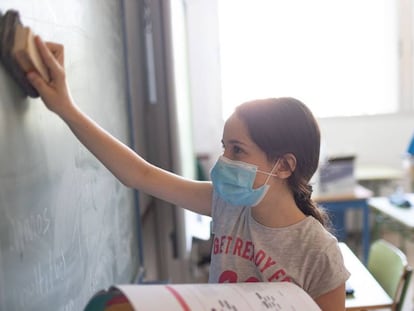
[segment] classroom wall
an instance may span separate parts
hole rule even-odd
[[[357,155],[357,165],[386,165],[398,169],[402,169],[402,159],[414,132],[414,115],[411,113],[399,113],[397,114],[370,116],[349,117],[320,119],[319,122],[321,129],[323,141],[328,153],[333,154],[351,153]]]
[[[221,114],[220,73],[220,66],[218,36],[217,1],[198,0],[187,2],[187,11],[190,58],[190,76],[194,118],[193,122],[195,149],[197,153],[210,155],[209,167],[211,166],[221,152],[221,138],[224,121]],[[412,112],[386,115],[333,118],[326,118],[318,120],[321,128],[324,152],[331,154],[353,153],[357,155],[356,165],[384,165],[400,169],[402,164],[401,157],[408,145],[410,139],[414,132],[414,116]]]

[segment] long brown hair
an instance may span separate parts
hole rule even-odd
[[[317,169],[319,163],[320,143],[320,132],[318,124],[311,111],[300,101],[296,99],[288,97],[283,97],[279,98],[273,98],[250,101],[242,104],[236,108],[236,113],[245,123],[247,127],[251,138],[267,156],[269,161],[276,161],[279,157],[283,162],[283,155],[290,153],[296,157],[296,167],[287,181],[290,188],[293,193],[296,204],[302,211],[306,215],[310,215],[314,217],[326,227],[330,225],[329,218],[325,211],[316,204],[311,198],[312,188],[309,182],[311,178]]]

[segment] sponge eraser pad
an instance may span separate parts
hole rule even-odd
[[[35,88],[31,85],[26,76],[26,72],[21,67],[15,58],[12,52],[16,35],[16,30],[23,26],[20,20],[19,12],[15,10],[9,10],[4,14],[0,11],[0,59],[5,69],[10,75],[21,89],[25,96],[29,96],[33,98],[39,97],[39,94]],[[38,68],[34,70],[39,70]]]
[[[35,37],[33,33],[29,27],[25,27],[17,23],[15,30],[14,44],[12,50],[12,54],[13,56],[24,72],[37,71],[42,77],[45,81],[49,82],[50,80],[49,74],[47,69],[43,62],[36,45],[35,41]]]

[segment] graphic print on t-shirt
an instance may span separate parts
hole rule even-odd
[[[239,237],[235,237],[225,235],[221,236],[215,236],[213,242],[213,247],[212,252],[213,256],[221,255],[224,256],[235,256],[247,260],[253,264],[262,275],[264,279],[260,280],[257,276],[252,275],[246,279],[240,280],[237,271],[227,270],[221,272],[218,281],[220,283],[251,282],[262,282],[260,281],[275,282],[292,281],[283,268],[278,267],[277,261],[270,256],[262,249],[256,249],[252,241],[248,240],[244,240]]]

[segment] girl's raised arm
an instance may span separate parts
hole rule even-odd
[[[132,150],[103,129],[79,109],[74,103],[67,84],[64,67],[64,49],[62,45],[53,43],[44,43],[40,38],[36,37],[36,44],[44,62],[49,71],[51,81],[46,83],[37,72],[30,72],[27,77],[39,93],[46,106],[62,118],[82,144],[87,148],[126,186],[135,188],[174,204],[204,215],[210,215],[212,195],[212,183],[189,180],[150,164]]]

